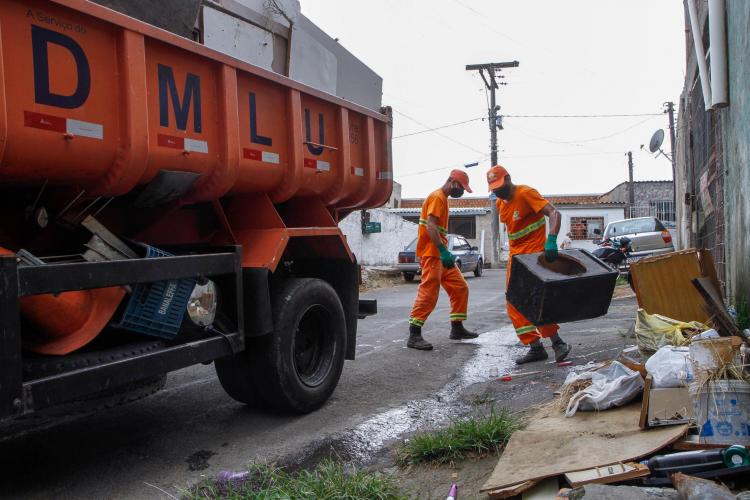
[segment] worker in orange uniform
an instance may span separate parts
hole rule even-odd
[[[466,330],[462,322],[467,319],[468,294],[468,286],[461,272],[455,265],[455,258],[447,247],[447,231],[449,215],[448,196],[459,198],[467,191],[471,193],[468,175],[463,171],[455,169],[451,172],[449,177],[441,188],[431,193],[423,203],[419,222],[416,254],[421,260],[422,277],[409,321],[409,334],[407,347],[422,350],[430,350],[434,347],[422,337],[422,327],[437,303],[439,291],[441,284],[449,295],[451,306],[451,329],[449,338],[455,340],[476,338],[477,334]]]
[[[561,216],[556,208],[531,187],[523,185],[514,185],[505,167],[495,165],[487,173],[488,188],[498,197],[496,202],[500,220],[507,228],[509,243],[509,261],[507,266],[506,287],[510,280],[512,262],[515,255],[543,252],[547,261],[555,261],[558,255],[557,237],[561,224]],[[558,334],[559,326],[555,324],[541,325],[534,325],[508,302],[506,302],[507,311],[521,342],[530,347],[526,354],[516,360],[517,365],[547,359],[548,355],[541,341],[542,337],[551,339],[556,361],[560,362],[566,358],[572,349]],[[549,220],[549,235],[546,234],[545,215]]]

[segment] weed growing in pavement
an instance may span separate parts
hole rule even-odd
[[[627,279],[625,276],[619,275],[616,280],[616,286],[629,286],[629,284]]]
[[[454,421],[446,428],[431,432],[418,433],[398,447],[396,451],[396,463],[401,466],[422,463],[435,463],[439,464],[462,460],[471,454],[484,455],[490,453],[499,453],[514,432],[522,427],[522,419],[507,409],[496,410],[493,408],[490,414],[463,418]]]
[[[361,471],[347,472],[342,464],[328,460],[323,462],[311,471],[304,470],[291,473],[281,468],[268,465],[253,465],[249,470],[250,474],[245,480],[233,482],[205,481],[193,488],[184,496],[184,500],[212,500],[216,499],[235,500],[305,499],[388,500],[399,500],[408,498],[401,494],[391,479],[387,475],[367,473]]]

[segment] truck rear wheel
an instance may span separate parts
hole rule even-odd
[[[344,311],[337,294],[329,284],[319,279],[304,278],[287,280],[278,286],[272,297],[273,333],[250,340],[246,351],[235,356],[217,361],[216,366],[220,381],[230,396],[239,401],[258,407],[269,407],[283,412],[306,413],[321,407],[334,391],[342,372],[346,347],[346,325]]]

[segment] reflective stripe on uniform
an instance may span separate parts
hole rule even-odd
[[[443,234],[447,234],[448,233],[447,229],[440,226],[435,226],[438,228],[439,232]],[[419,219],[419,225],[423,225],[423,226],[427,227],[427,221],[422,219]]]
[[[513,233],[509,233],[508,236],[509,240],[515,240],[523,237],[544,226],[545,226],[545,217],[543,216],[533,223],[524,228],[519,231]]]
[[[522,327],[514,329],[516,330],[516,334],[520,336],[521,335],[532,332],[536,331],[536,326],[532,325]]]
[[[466,320],[467,318],[467,314],[465,313],[454,313],[449,316],[451,320]]]
[[[423,320],[418,319],[414,318],[410,318],[408,322],[412,325],[418,326],[420,327],[424,325],[425,321]]]

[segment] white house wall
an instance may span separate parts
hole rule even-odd
[[[361,227],[361,212],[357,211],[353,212],[339,223],[339,227],[346,237],[350,248],[356,256],[360,264],[371,266],[393,266],[397,264],[398,253],[416,237],[418,225],[407,221],[399,215],[379,209],[368,210],[371,222],[381,222],[381,233],[362,234]]]
[[[604,227],[611,222],[621,220],[625,218],[625,208],[571,208],[559,205],[556,207],[561,214],[562,218],[561,228],[557,243],[561,243],[565,236],[570,230],[571,217],[602,217],[604,220]],[[587,240],[572,240],[574,248],[578,248],[592,250],[596,248],[591,239]]]

